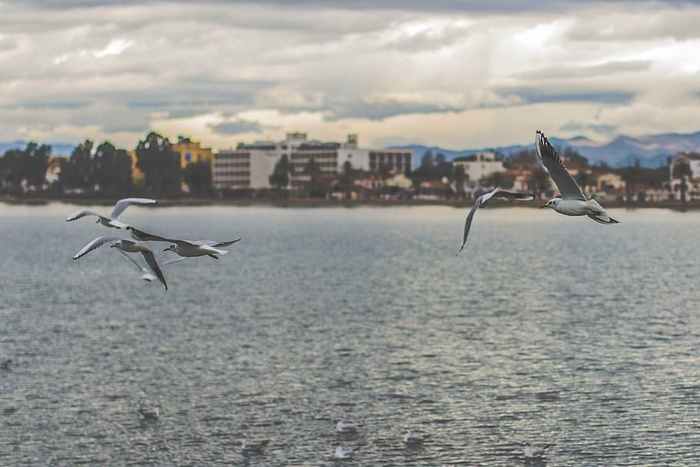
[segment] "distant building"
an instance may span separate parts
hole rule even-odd
[[[178,142],[172,145],[171,147],[173,151],[179,154],[180,158],[180,165],[183,170],[189,163],[204,162],[211,164],[213,159],[213,149],[201,147],[201,143],[192,141],[190,138],[182,136],[178,136]]]
[[[452,162],[454,168],[463,167],[464,172],[470,182],[477,182],[481,179],[490,175],[495,172],[503,172],[505,169],[502,161],[496,161],[494,152],[481,152],[467,156],[462,156],[455,158]]]
[[[132,164],[132,179],[135,184],[139,184],[145,182],[145,176],[143,172],[137,167],[137,161],[136,150],[135,149],[131,150],[128,150],[127,153],[130,156]]]
[[[290,188],[302,187],[311,177],[304,172],[312,157],[322,175],[337,174],[344,170],[346,163],[350,163],[353,169],[369,172],[378,172],[383,168],[389,174],[410,171],[413,155],[411,150],[373,149],[359,149],[357,135],[349,135],[345,143],[309,141],[306,133],[294,132],[287,134],[285,140],[280,142],[264,141],[252,143],[240,143],[236,149],[222,150],[215,154],[213,160],[213,182],[215,190],[248,188],[253,189],[270,188],[269,178],[278,162],[283,156],[287,156],[290,164]]]

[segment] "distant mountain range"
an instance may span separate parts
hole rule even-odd
[[[683,152],[700,152],[700,132],[689,134],[670,133],[636,138],[625,136],[619,136],[608,143],[599,143],[582,136],[567,139],[549,138],[552,144],[557,148],[570,147],[589,160],[589,164],[597,164],[603,162],[615,168],[633,165],[638,158],[641,166],[648,168],[657,168],[666,164],[668,157]],[[434,155],[439,152],[444,154],[447,160],[451,160],[457,157],[472,154],[483,151],[494,151],[499,152],[507,156],[518,151],[534,149],[534,136],[533,143],[526,145],[515,145],[500,147],[458,150],[449,150],[435,146],[415,145],[395,146],[391,148],[402,149],[412,149],[414,153],[414,167],[417,167],[426,151],[432,151]]]

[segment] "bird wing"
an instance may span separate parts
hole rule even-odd
[[[587,200],[579,186],[566,168],[558,153],[550,143],[542,132],[538,130],[536,133],[536,151],[545,168],[558,188],[563,198],[570,199],[577,199],[585,201]]]
[[[148,265],[158,278],[164,286],[167,291],[168,288],[167,283],[155,257],[155,254],[150,249],[146,249],[141,251],[142,254],[146,261]]]
[[[86,216],[90,216],[93,215],[101,218],[102,216],[99,214],[93,211],[89,210],[78,210],[66,218],[67,223],[68,222],[76,220]]]
[[[101,236],[94,239],[86,245],[72,257],[74,260],[78,259],[97,248],[98,248],[107,243],[113,242],[121,240],[121,237],[110,236]]]
[[[530,201],[534,199],[534,195],[529,193],[523,193],[511,192],[502,190],[498,190],[500,191],[492,196],[495,198],[501,198],[512,199],[520,201]]]
[[[240,241],[243,237],[230,241],[225,241],[221,242],[210,240],[205,240],[191,241],[191,243],[198,245],[205,245],[217,248],[229,246]]]
[[[176,243],[176,240],[171,239],[147,232],[136,228],[132,226],[126,227],[130,232],[133,238],[142,241],[160,241],[172,243]]]
[[[139,271],[140,272],[144,272],[145,268],[142,268],[134,258],[130,255],[118,248],[115,249],[118,251],[131,261],[134,265]]]
[[[179,263],[188,259],[190,258],[188,257],[181,257],[177,256],[179,257],[169,259],[161,263],[161,266],[164,267],[170,265]]]
[[[140,198],[126,198],[118,201],[115,205],[109,217],[116,220],[123,212],[127,207],[133,204],[143,205],[148,204],[154,204],[158,202],[152,199]]]
[[[466,217],[463,236],[463,240],[457,255],[462,251],[467,240],[468,235],[470,230],[471,223],[475,213],[482,203],[483,198],[492,193],[479,196],[471,209]]]

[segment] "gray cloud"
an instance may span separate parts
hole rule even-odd
[[[215,125],[211,125],[211,127],[216,133],[229,135],[233,135],[252,132],[256,133],[260,132],[262,128],[260,124],[256,122],[248,121],[235,121],[233,122],[228,122]]]
[[[286,116],[315,112],[324,123],[340,124],[345,120],[379,123],[405,116],[454,115],[473,109],[507,109],[511,106],[560,105],[569,104],[620,110],[581,129],[598,132],[639,124],[629,107],[632,103],[655,110],[659,102],[678,102],[698,92],[696,77],[700,64],[692,55],[699,38],[700,7],[689,2],[640,2],[630,9],[627,3],[603,0],[594,2],[485,0],[387,1],[352,0],[339,2],[266,0],[255,2],[205,0],[195,3],[188,1],[57,0],[50,2],[29,0],[0,10],[0,125],[0,140],[20,139],[34,131],[61,139],[96,131],[125,138],[148,131],[154,122],[176,122],[187,130],[187,121],[207,116],[213,119],[190,127],[203,128],[217,136],[268,131],[280,123],[245,117],[244,113],[270,109]],[[423,140],[438,129],[419,125]],[[396,138],[399,130],[393,128],[385,138]],[[690,118],[686,110],[675,118]]]

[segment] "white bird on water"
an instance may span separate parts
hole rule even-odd
[[[403,437],[403,442],[408,445],[419,445],[423,443],[430,435],[423,435],[418,432],[407,430]]]
[[[357,422],[349,421],[338,420],[336,423],[336,431],[339,433],[353,433],[357,432],[359,426],[360,426]]]
[[[123,213],[125,209],[131,205],[145,205],[158,203],[156,200],[143,198],[125,198],[125,199],[118,200],[109,216],[104,216],[93,211],[89,210],[80,210],[75,212],[66,218],[67,223],[68,222],[76,220],[86,216],[94,216],[98,217],[97,222],[107,227],[120,229],[128,227],[128,224],[118,220],[118,217]]]
[[[529,442],[525,442],[523,453],[525,457],[530,459],[537,458],[541,458],[545,454],[546,450],[550,448],[550,444],[542,447],[538,447],[532,446]]]
[[[548,207],[563,215],[574,216],[587,216],[600,224],[615,224],[620,222],[609,216],[603,207],[594,199],[587,199],[577,183],[568,171],[559,155],[541,131],[537,130],[536,135],[536,151],[545,168],[560,191],[561,196],[549,200],[542,208]]]
[[[335,449],[334,456],[338,459],[349,459],[353,457],[358,448],[358,447],[343,446],[342,444],[338,444]]]
[[[73,259],[76,260],[105,244],[109,243],[111,248],[116,248],[124,252],[131,253],[141,253],[149,267],[164,286],[167,291],[168,287],[163,274],[158,264],[154,252],[142,242],[129,239],[124,239],[112,236],[101,236],[96,238],[83,247],[79,252],[74,255]]]
[[[534,195],[527,193],[521,193],[511,192],[503,190],[499,187],[496,187],[493,191],[483,194],[477,198],[475,203],[469,212],[466,219],[465,223],[462,243],[457,254],[459,254],[463,249],[467,240],[473,218],[478,208],[482,208],[493,198],[500,198],[513,199],[523,201],[529,201],[534,199]]]
[[[158,406],[141,406],[138,410],[139,414],[143,417],[143,420],[150,421],[155,421],[159,419],[159,410]]]
[[[180,256],[187,257],[209,256],[218,260],[218,255],[225,255],[229,251],[220,249],[240,241],[243,237],[229,241],[201,240],[185,240],[168,238],[149,233],[130,226],[126,228],[128,229],[133,237],[139,240],[148,241],[160,241],[172,243],[163,251],[172,251]]]

